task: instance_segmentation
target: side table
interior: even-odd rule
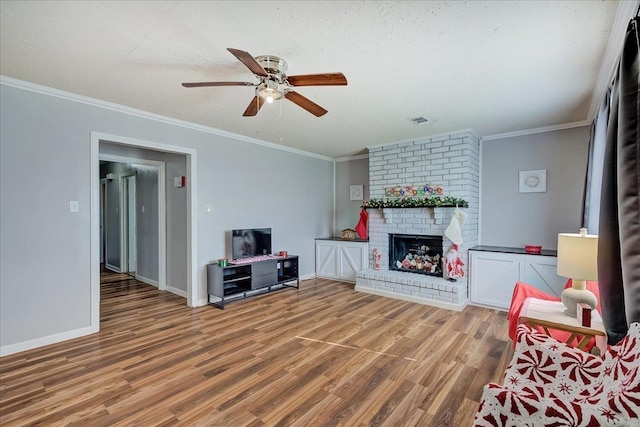
[[[533,327],[541,327],[547,335],[551,336],[549,329],[559,330],[567,332],[571,334],[565,342],[569,345],[584,350],[591,338],[595,338],[596,345],[591,350],[592,354],[601,355],[607,348],[607,336],[600,316],[596,309],[592,311],[591,327],[585,327],[580,324],[577,318],[571,317],[564,314],[565,307],[561,302],[544,300],[533,298],[527,298],[524,302],[520,313],[519,322],[528,324]]]

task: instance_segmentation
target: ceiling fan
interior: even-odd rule
[[[198,87],[221,86],[255,86],[255,95],[242,116],[255,116],[264,103],[271,103],[284,97],[317,117],[323,116],[328,111],[292,89],[296,86],[324,86],[347,85],[347,81],[343,73],[330,73],[286,76],[287,62],[281,58],[270,55],[259,56],[254,58],[250,53],[238,49],[228,48],[228,50],[261,80],[256,84],[249,82],[210,82],[182,83],[182,86],[189,88]]]

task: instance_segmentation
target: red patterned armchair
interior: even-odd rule
[[[633,323],[626,337],[616,345],[611,347],[600,357],[578,350],[523,325],[518,326],[514,355],[504,377],[504,386],[493,383],[485,385],[479,409],[475,417],[474,426],[480,427],[495,426],[565,426],[586,427],[609,426],[640,426],[640,323]]]

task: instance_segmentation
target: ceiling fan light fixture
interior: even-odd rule
[[[271,103],[284,97],[284,92],[280,89],[280,85],[276,82],[271,80],[266,80],[256,88],[257,95],[263,98],[267,103]]]

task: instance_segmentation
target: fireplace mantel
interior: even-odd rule
[[[455,208],[458,206],[438,206],[436,207],[396,207],[374,208],[365,208],[368,209],[376,209],[381,211],[386,224],[393,224],[393,213],[395,209],[397,213],[397,211],[407,209],[422,209],[433,210],[441,208]],[[442,219],[438,216],[434,216],[434,224],[438,225],[442,225]]]

